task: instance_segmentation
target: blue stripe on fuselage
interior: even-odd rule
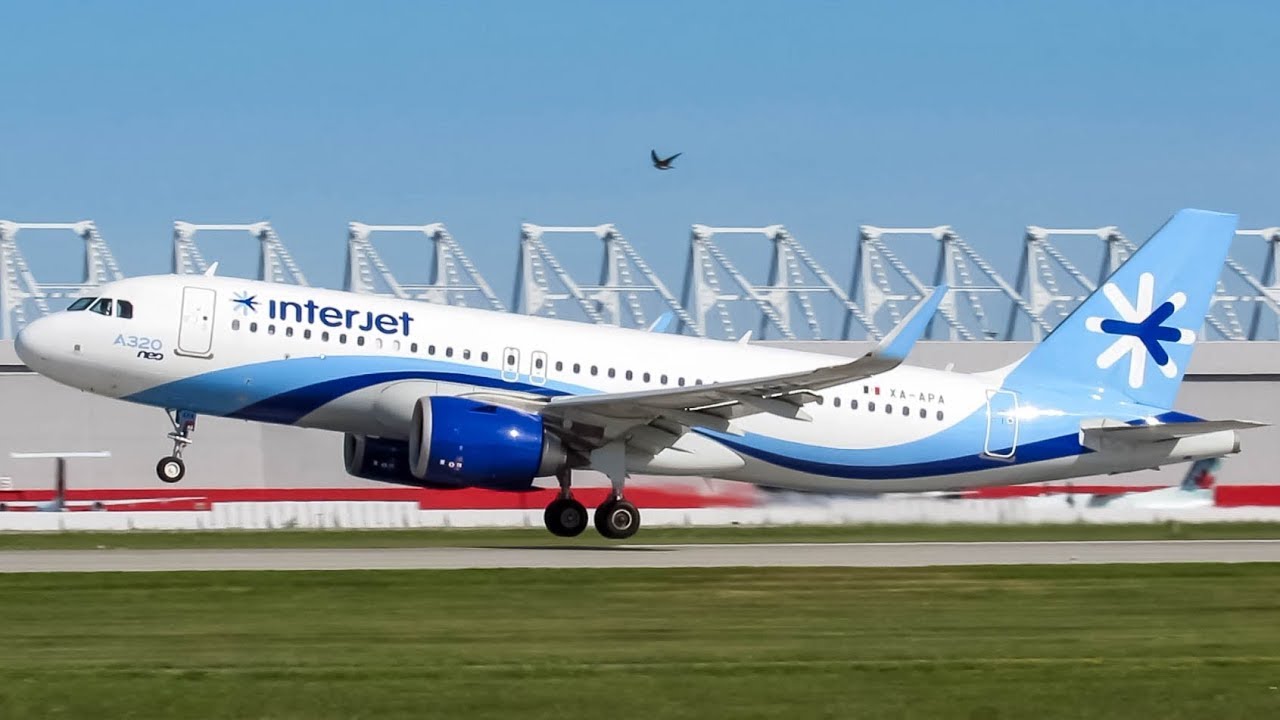
[[[199,413],[281,424],[294,424],[307,415],[352,392],[385,383],[409,380],[436,381],[549,396],[598,394],[596,389],[548,380],[545,384],[533,384],[526,374],[511,382],[503,379],[499,370],[438,360],[372,356],[327,356],[273,361],[218,370],[161,385],[129,396],[127,400],[155,406],[187,409]],[[740,436],[699,428],[694,430],[747,456],[799,472],[838,478],[892,479],[953,474],[1066,457],[1091,452],[1078,443],[1079,415],[1073,414],[1024,421],[1019,434],[1028,441],[1019,444],[1015,461],[981,455],[986,433],[986,413],[980,408],[950,427],[914,441],[886,447],[840,448],[814,445],[750,433]],[[1156,422],[1186,422],[1200,419],[1183,413],[1167,411],[1153,417]]]

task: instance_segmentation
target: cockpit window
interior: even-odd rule
[[[86,297],[84,298],[80,298],[74,301],[67,309],[67,310],[72,312],[84,310],[98,298],[92,297]]]
[[[129,319],[133,318],[133,306],[131,302],[124,300],[119,300],[116,304],[116,316],[120,318]]]
[[[107,316],[111,316],[113,304],[111,298],[100,298],[88,309],[92,312]]]

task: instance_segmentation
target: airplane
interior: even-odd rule
[[[1220,465],[1220,458],[1205,458],[1195,462],[1184,476],[1179,485],[1158,487],[1147,490],[1110,493],[1080,493],[1066,492],[1026,498],[1027,503],[1034,507],[1064,507],[1080,509],[1117,508],[1148,510],[1169,510],[1214,507],[1215,503],[1213,486],[1215,481],[1213,473]]]
[[[105,396],[165,409],[173,426],[173,453],[156,464],[160,480],[177,483],[185,474],[184,454],[200,414],[344,432],[344,469],[355,477],[419,486],[527,491],[538,477],[555,477],[561,490],[544,512],[545,525],[554,534],[571,538],[585,531],[589,514],[572,492],[573,470],[592,469],[607,475],[612,491],[591,518],[604,538],[629,538],[640,528],[640,513],[623,492],[629,473],[715,477],[775,487],[822,492],[917,492],[1016,484],[1131,471],[1240,452],[1239,431],[1261,424],[1238,420],[1206,420],[1171,409],[1236,227],[1235,215],[1188,209],[1179,211],[1028,355],[1007,367],[973,374],[903,365],[911,347],[924,333],[948,289],[935,287],[875,349],[853,360],[838,356],[310,288],[206,275],[146,276],[112,282],[21,329],[14,348],[27,367],[60,383]]]

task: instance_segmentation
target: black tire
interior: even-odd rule
[[[587,526],[588,516],[586,509],[580,502],[571,498],[557,498],[548,505],[544,513],[544,521],[548,530],[553,534],[560,537],[575,537],[581,534]]]
[[[597,530],[604,537],[610,539],[624,539],[632,537],[640,529],[640,513],[634,505],[625,500],[610,499],[598,506],[594,516],[594,523]]]
[[[185,464],[181,458],[172,456],[161,459],[156,466],[156,473],[160,480],[167,483],[176,483],[183,479],[185,475]]]

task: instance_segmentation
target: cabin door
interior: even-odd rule
[[[987,390],[987,427],[984,450],[984,454],[989,457],[1006,460],[1014,460],[1018,438],[1018,399],[1016,393],[1004,390]]]
[[[180,325],[176,352],[182,355],[211,358],[216,298],[216,293],[213,289],[186,286],[183,290]]]

